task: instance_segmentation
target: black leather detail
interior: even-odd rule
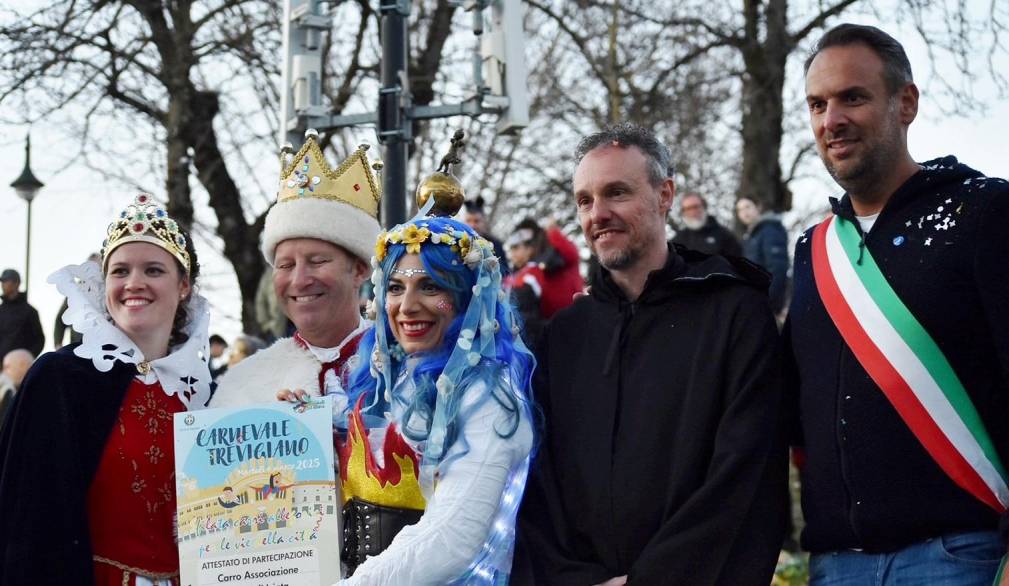
[[[368,556],[376,555],[386,549],[394,538],[404,527],[417,523],[423,514],[422,510],[396,508],[377,505],[353,496],[343,507],[343,543],[340,560],[347,566],[348,575],[352,575],[359,565],[363,563]]]

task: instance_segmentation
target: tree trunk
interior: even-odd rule
[[[779,158],[783,129],[783,89],[786,61],[791,48],[786,19],[787,5],[786,0],[773,0],[767,4],[765,15],[766,36],[762,43],[758,40],[759,8],[747,12],[748,44],[742,49],[746,73],[743,77],[742,151],[742,171],[736,197],[745,195],[757,198],[768,209],[782,212],[791,208],[791,192],[783,182]]]
[[[177,90],[170,93],[169,104],[165,125],[167,135],[166,142],[166,191],[168,200],[165,211],[180,224],[190,232],[193,225],[194,213],[189,182],[189,149],[190,143],[185,135],[191,117],[189,111],[190,105],[189,92],[185,90]]]
[[[247,224],[244,218],[239,189],[228,172],[216,139],[212,121],[219,111],[219,99],[215,92],[195,91],[189,109],[191,114],[185,137],[193,149],[193,161],[200,181],[209,194],[209,202],[218,220],[217,233],[224,243],[224,255],[234,267],[242,298],[242,326],[245,333],[259,336],[263,334],[255,313],[255,299],[258,286],[266,264],[260,251],[259,240],[265,220],[265,212],[251,225]]]

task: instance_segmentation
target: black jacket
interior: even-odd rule
[[[854,547],[884,553],[945,533],[996,529],[1000,517],[954,483],[933,461],[842,340],[817,293],[811,262],[810,230],[797,243],[795,257],[795,290],[786,331],[793,363],[790,386],[796,391],[807,458],[802,475],[803,503],[806,525],[802,538],[804,547],[816,553]],[[987,178],[950,157],[929,162],[891,196],[869,233],[864,235],[864,244],[899,297],[936,342],[962,382],[988,430],[1003,463],[1009,463],[1009,271],[1005,251],[1009,238],[1009,182]],[[832,201],[836,215],[855,220],[848,196]]]
[[[743,256],[742,249],[739,241],[732,232],[717,222],[715,218],[709,215],[704,225],[698,229],[690,229],[684,226],[678,229],[672,242],[696,251],[711,255],[720,255]]]
[[[788,237],[787,232],[779,219],[775,216],[765,216],[745,235],[742,244],[744,257],[767,270],[772,277],[768,293],[772,311],[777,314],[784,309],[788,293],[788,271],[789,267],[788,248]]]
[[[136,373],[135,367],[116,362],[108,373],[97,372],[91,361],[74,356],[71,346],[43,355],[31,367],[0,431],[0,583],[5,586],[54,585],[86,585],[94,583],[87,513],[87,495],[109,434],[131,380]]]
[[[0,360],[11,350],[23,348],[31,352],[33,356],[39,356],[44,346],[44,335],[37,311],[28,303],[24,294],[19,292],[13,299],[4,299],[0,306]]]
[[[519,540],[536,574],[536,583],[553,586],[595,584],[626,573],[630,584],[768,585],[783,538],[786,479],[785,443],[779,433],[780,393],[776,330],[764,292],[767,274],[741,258],[732,262],[671,246],[666,267],[650,274],[639,300],[629,303],[604,268],[592,274],[592,293],[556,315],[547,329],[539,357],[535,388],[545,416],[545,431],[520,513]],[[519,555],[517,567],[528,561]]]

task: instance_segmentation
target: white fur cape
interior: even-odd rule
[[[278,391],[284,389],[292,390],[303,389],[313,396],[320,396],[319,375],[321,368],[321,363],[311,352],[298,345],[293,338],[282,338],[267,348],[242,361],[229,369],[222,377],[208,407],[212,408],[235,407],[274,402]]]

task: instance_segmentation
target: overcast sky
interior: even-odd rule
[[[81,262],[100,247],[108,223],[136,194],[118,185],[106,185],[98,175],[83,166],[72,166],[57,173],[74,154],[74,144],[48,144],[45,138],[54,132],[44,120],[34,125],[32,167],[37,177],[46,184],[32,205],[32,238],[29,300],[39,311],[50,350],[54,318],[62,299],[45,277],[65,264]],[[920,161],[951,154],[988,175],[1009,176],[1009,149],[1005,146],[1009,123],[1009,100],[997,98],[990,86],[980,83],[976,97],[984,103],[983,113],[970,117],[953,117],[942,113],[927,91],[929,84],[919,73],[928,71],[926,52],[918,43],[908,42],[907,47],[917,80],[923,87],[919,116],[910,129],[909,142],[912,155]],[[0,268],[13,267],[25,275],[26,204],[7,185],[18,176],[23,165],[24,128],[0,127]],[[237,285],[230,266],[198,239],[197,245],[206,276],[204,289],[213,307],[211,330],[231,339],[240,332],[240,308]],[[817,163],[813,168],[815,177],[792,185],[797,207],[825,206],[826,195],[835,195],[840,191]],[[790,71],[789,84],[797,84],[801,91],[802,79]],[[274,185],[265,185],[264,191],[275,193]],[[159,184],[151,180],[137,180],[139,184]],[[165,194],[162,190],[154,196],[162,201]],[[955,75],[950,68],[940,74]],[[8,111],[3,118],[13,118]]]

